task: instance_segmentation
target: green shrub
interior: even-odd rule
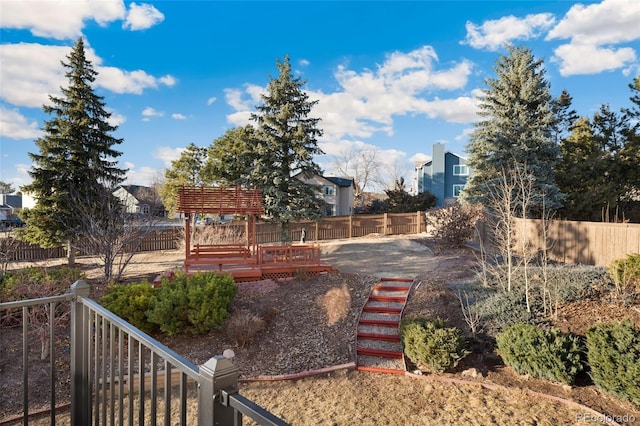
[[[640,404],[640,332],[629,319],[621,323],[597,324],[588,329],[586,333],[586,342],[588,363],[591,369],[591,376],[595,385],[605,391],[625,400]]]
[[[442,372],[453,368],[469,353],[466,349],[466,342],[463,337],[461,331],[454,327],[448,327],[446,321],[439,319],[431,320],[420,317],[418,318],[406,319],[401,322],[400,331],[404,351],[408,358],[420,368],[424,367],[433,371]]]
[[[583,368],[580,355],[583,350],[582,344],[577,336],[562,333],[558,330],[544,331],[535,326],[528,324],[516,324],[507,328],[496,337],[499,352],[504,362],[520,374],[527,374],[533,377],[545,379],[566,384],[572,383],[576,376]]]
[[[155,324],[151,323],[148,319],[146,312],[152,308],[152,301],[157,291],[146,280],[140,283],[120,285],[121,284],[114,284],[107,287],[105,295],[99,301],[104,307],[136,327],[144,331],[149,332],[157,328]]]
[[[618,293],[624,295],[636,292],[640,292],[640,254],[629,254],[626,258],[613,261],[609,268],[609,272]]]
[[[152,307],[148,312],[149,321],[159,326],[160,330],[170,335],[184,331],[194,334],[201,334],[222,326],[228,315],[228,308],[238,289],[230,275],[211,273],[199,273],[187,276],[183,273],[178,273],[170,280],[164,278],[152,303]]]

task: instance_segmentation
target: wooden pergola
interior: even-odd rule
[[[258,217],[264,213],[261,194],[259,190],[239,187],[232,188],[226,187],[182,186],[178,189],[178,212],[185,214],[185,244],[186,256],[188,257],[191,251],[190,231],[192,214],[217,214],[221,216],[228,214],[236,214],[245,215],[247,219],[246,226],[247,246],[253,253],[257,250],[256,231],[256,222]]]
[[[257,189],[212,187],[194,187],[182,186],[178,192],[178,211],[185,214],[185,271],[214,271],[231,274],[237,282],[274,278],[284,278],[293,276],[298,271],[303,270],[312,274],[335,271],[331,266],[322,264],[320,260],[321,251],[319,244],[298,244],[258,246],[256,234],[257,221],[264,212],[261,193]],[[195,214],[239,214],[245,216],[246,244],[196,244],[192,248],[191,239],[191,217]]]

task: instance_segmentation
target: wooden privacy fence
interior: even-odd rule
[[[38,246],[14,239],[10,237],[0,238],[0,259],[7,261],[26,261],[43,260],[57,258],[66,257],[66,249],[63,247],[59,247],[44,249]],[[153,231],[147,234],[139,241],[132,241],[124,250],[141,252],[177,249],[182,233],[176,229],[165,229]],[[97,253],[92,253],[81,240],[78,244],[82,255],[91,255]]]
[[[581,264],[601,266],[607,266],[614,260],[623,258],[632,253],[640,253],[640,224],[619,223],[582,222],[555,220],[548,222],[547,245],[551,259],[560,262],[572,264]],[[534,250],[543,250],[545,246],[543,236],[543,221],[528,219],[516,219],[517,237],[520,242],[523,236],[528,239],[531,246]]]
[[[406,213],[370,215],[341,216],[327,217],[318,222],[314,221],[303,221],[290,223],[288,237],[290,241],[299,241],[304,228],[307,241],[317,241],[361,237],[374,234],[379,235],[389,235],[416,234],[426,231],[425,212],[414,212]],[[258,244],[281,242],[280,230],[277,225],[265,222],[257,223],[256,236]]]
[[[622,258],[631,253],[640,253],[640,224],[625,224],[590,222],[578,222],[554,220],[550,222],[548,233],[548,245],[551,258],[556,261],[566,263],[608,266],[611,261]],[[300,241],[303,228],[305,232],[306,241],[317,241],[358,237],[370,235],[389,235],[416,234],[428,231],[424,212],[413,213],[345,216],[323,218],[321,221],[304,221],[290,223],[287,239],[293,242]],[[7,248],[10,238],[0,238],[0,257],[5,256],[11,261],[30,260],[41,260],[66,256],[64,248],[43,249],[19,241],[16,247]],[[183,231],[174,229],[166,229],[150,233],[141,242],[139,251],[173,250],[180,247]],[[520,235],[526,235],[535,249],[542,250],[544,246],[542,239],[542,224],[540,220],[525,219],[516,219]],[[256,238],[258,244],[281,243],[281,235],[278,226],[267,222],[256,223]],[[238,227],[238,232],[243,233],[246,226],[242,222],[222,225],[231,228]],[[486,242],[489,231],[486,224],[479,224],[478,227]]]

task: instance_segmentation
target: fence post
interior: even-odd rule
[[[385,213],[383,215],[383,235],[388,235],[388,215],[389,214]]]
[[[91,425],[91,390],[89,384],[90,377],[88,356],[89,334],[85,332],[85,326],[90,328],[90,324],[85,324],[84,319],[84,307],[80,298],[89,296],[90,292],[90,287],[84,280],[78,280],[71,285],[71,291],[73,295],[71,306],[71,424],[75,426]]]
[[[198,426],[229,425],[238,423],[234,421],[235,410],[222,400],[221,390],[232,390],[234,393],[237,387],[239,372],[238,368],[230,360],[220,354],[208,360],[205,364],[200,366],[200,374],[201,378],[198,388]]]

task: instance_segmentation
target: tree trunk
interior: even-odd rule
[[[74,248],[71,240],[70,240],[68,241],[67,242],[67,252],[68,266],[71,267],[75,266],[75,250]]]

